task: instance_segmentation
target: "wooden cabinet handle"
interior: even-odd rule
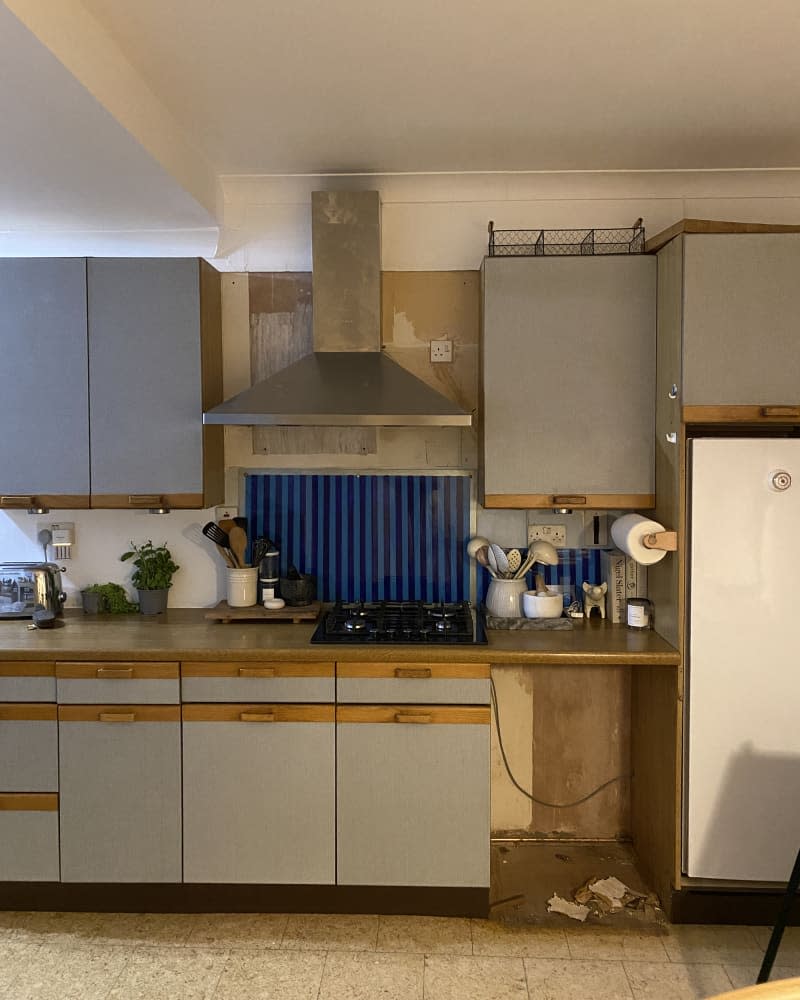
[[[135,722],[135,713],[131,712],[127,713],[119,713],[101,712],[98,717],[100,722],[109,723],[131,723]]]
[[[396,713],[395,716],[395,722],[403,724],[428,724],[433,721],[431,715]]]
[[[13,507],[31,507],[35,506],[35,497],[31,496],[13,495],[4,495],[0,497],[0,506]]]
[[[244,712],[240,714],[240,721],[245,722],[250,722],[255,723],[259,722],[264,723],[270,723],[275,721],[275,717],[274,713],[254,713]]]
[[[160,495],[128,495],[128,507],[142,508],[159,507],[163,506],[163,497]]]
[[[554,495],[552,498],[552,502],[554,506],[572,506],[585,505],[587,502],[587,497],[578,495]]]
[[[133,667],[122,668],[108,667],[99,667],[96,671],[97,678],[112,679],[119,679],[132,678],[134,674]]]
[[[272,678],[275,674],[275,667],[239,667],[238,673],[240,677]]]
[[[412,678],[423,679],[431,678],[432,674],[431,668],[413,668],[397,667],[394,672],[396,678]]]
[[[796,406],[762,406],[760,409],[760,416],[768,418],[800,418],[800,407]]]

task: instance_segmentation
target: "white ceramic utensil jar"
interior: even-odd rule
[[[497,617],[522,618],[522,595],[527,588],[527,583],[524,579],[495,579],[490,582],[486,597],[486,607],[489,613]]]
[[[235,569],[231,568],[227,569],[227,602],[230,607],[247,607],[255,605],[257,600],[257,581],[258,567]]]

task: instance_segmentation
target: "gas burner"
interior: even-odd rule
[[[487,641],[482,617],[472,609],[468,602],[454,603],[397,600],[393,601],[336,603],[325,615],[312,636],[313,643],[370,644],[385,643],[431,645],[441,644],[462,645],[483,643]]]
[[[443,604],[438,604],[434,605],[424,605],[424,610],[430,617],[440,619],[448,619],[455,618],[462,610],[461,605]]]
[[[435,629],[440,632],[451,631],[455,626],[451,616],[438,618],[435,623]]]
[[[354,614],[362,617],[350,617],[345,620],[343,624],[344,628],[349,632],[354,633],[358,633],[366,631],[369,627],[369,623],[366,616],[366,612],[361,611]]]

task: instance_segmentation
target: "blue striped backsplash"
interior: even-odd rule
[[[251,538],[264,534],[276,542],[281,552],[281,572],[284,576],[290,564],[317,578],[317,595],[322,601],[385,600],[468,601],[470,568],[466,550],[470,524],[470,476],[291,474],[247,474],[245,500]]]

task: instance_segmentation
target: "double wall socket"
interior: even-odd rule
[[[539,540],[547,541],[556,547],[566,547],[566,526],[558,524],[529,524],[528,529],[527,540],[529,545],[533,542]]]

